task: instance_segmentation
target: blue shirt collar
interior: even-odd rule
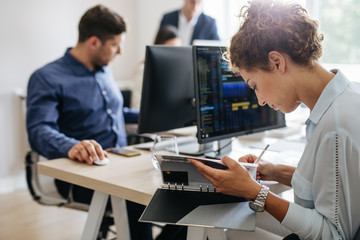
[[[340,70],[334,69],[336,70],[330,70],[337,75],[334,76],[334,77],[327,85],[324,89],[311,112],[306,124],[308,124],[310,121],[316,125],[317,125],[320,120],[326,111],[330,106],[333,102],[335,98],[341,94],[345,89],[349,83],[349,80],[344,76]]]
[[[71,54],[70,51],[73,48],[68,48],[65,53],[64,55],[64,59],[69,69],[71,69],[74,74],[74,75],[79,76],[90,74],[93,74],[97,72],[104,72],[104,67],[99,67],[94,71],[91,70],[82,63]]]

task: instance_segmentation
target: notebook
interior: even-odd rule
[[[157,190],[150,201],[139,220],[142,222],[152,222],[188,226],[230,229],[249,231],[255,231],[256,213],[249,208],[247,200],[243,198],[227,195],[217,192],[213,185],[198,172],[194,165],[189,162],[187,156],[160,155],[162,156],[157,156],[162,176],[163,184]],[[190,157],[200,161],[209,166],[220,169],[228,168],[218,160]]]

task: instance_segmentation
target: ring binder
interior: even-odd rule
[[[194,165],[189,162],[187,156],[159,155],[155,155],[159,162],[163,183],[156,191],[139,220],[142,222],[154,222],[179,225],[192,226],[212,227],[228,229],[251,231],[255,231],[256,213],[249,208],[247,199],[223,194],[216,191],[216,188],[205,178],[201,175]],[[209,166],[221,169],[228,169],[218,160],[191,157],[191,159],[198,160]]]
[[[178,190],[178,186],[182,185],[181,186],[181,190],[188,191],[212,192],[216,192],[216,190],[212,183],[203,177],[196,168],[195,166],[188,161],[189,158],[194,159],[200,161],[205,164],[214,168],[221,169],[228,169],[220,160],[209,159],[203,158],[197,158],[184,156],[172,155],[157,155],[155,156],[158,160],[159,164],[162,175],[162,179],[165,186],[163,184],[163,188]]]

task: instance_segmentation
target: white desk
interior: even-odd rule
[[[95,191],[90,207],[85,227],[83,232],[82,239],[87,240],[96,238],[106,206],[107,201],[110,195],[112,203],[116,228],[119,239],[130,239],[130,235],[126,211],[125,200],[129,200],[143,205],[147,205],[155,191],[162,183],[160,172],[154,169],[151,162],[151,155],[149,151],[143,151],[140,156],[127,158],[113,154],[109,156],[110,164],[103,166],[92,166],[67,159],[59,159],[38,163],[39,173],[91,189]],[[189,227],[187,239],[192,240],[204,239],[208,236],[209,240],[216,239],[226,239],[224,231],[219,229],[207,229],[203,228]],[[274,185],[273,192],[278,193],[288,189]]]
[[[130,239],[126,210],[125,199],[144,205],[147,205],[156,189],[161,183],[161,176],[159,172],[153,168],[150,158],[150,152],[143,152],[140,156],[128,158],[110,154],[109,158],[110,162],[107,166],[91,166],[67,159],[59,159],[38,163],[39,173],[43,174],[65,181],[91,189],[95,191],[90,207],[85,227],[83,232],[82,239],[87,240],[96,238],[106,206],[107,200],[111,196],[114,218],[117,231],[117,235],[119,239]]]
[[[38,167],[39,173],[91,189],[95,190],[90,206],[88,215],[81,239],[84,240],[96,239],[109,196],[111,197],[115,223],[118,239],[126,239],[130,240],[130,234],[128,224],[125,199],[144,205],[147,205],[155,191],[162,184],[160,172],[154,169],[151,162],[151,153],[144,151],[140,156],[128,158],[112,154],[109,157],[110,163],[105,166],[91,166],[67,159],[59,159],[38,163]],[[226,240],[224,232],[218,229],[209,229],[189,227],[187,239],[194,240],[205,239],[208,234],[210,239],[221,239],[216,236],[221,236]]]

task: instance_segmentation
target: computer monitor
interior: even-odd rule
[[[163,46],[156,45],[146,47],[145,65],[139,118],[138,129],[138,133],[151,133],[165,131],[190,126],[196,125],[195,107],[194,100],[195,95],[194,88],[194,81],[192,51],[191,47],[185,47]]]
[[[242,77],[229,69],[229,62],[223,58],[223,54],[226,50],[226,47],[210,46],[194,46],[193,50],[195,85],[195,90],[197,125],[197,137],[200,144],[212,142],[252,133],[283,127],[285,127],[285,117],[283,113],[272,109],[267,106],[259,106],[256,95],[253,90],[248,88]]]

